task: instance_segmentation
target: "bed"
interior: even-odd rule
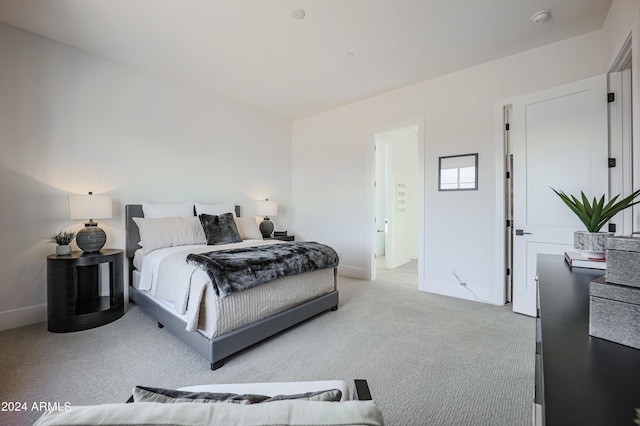
[[[347,384],[340,380],[309,382],[221,384],[192,386],[175,390],[137,386],[133,388],[131,398],[126,403],[85,406],[73,406],[66,410],[53,410],[42,415],[34,426],[60,426],[98,424],[150,425],[155,424],[203,425],[220,424],[253,425],[323,425],[368,425],[375,426],[384,424],[382,413],[371,397],[366,380],[356,380],[352,398]]]
[[[212,250],[283,244],[291,244],[275,240],[264,241],[248,239],[233,243],[216,246],[205,245],[173,246],[144,253],[139,244],[141,240],[141,230],[138,225],[144,217],[143,204],[134,204],[125,206],[126,220],[126,254],[130,264],[129,284],[130,299],[157,320],[159,327],[168,329],[208,360],[212,370],[220,368],[231,355],[297,324],[326,311],[338,309],[337,267],[328,268],[281,278],[243,291],[226,295],[213,291],[209,276],[200,268],[184,261],[195,251],[194,255]],[[153,283],[149,284],[149,270],[154,276]],[[240,218],[240,209],[235,205],[235,215]],[[182,279],[190,279],[189,285],[183,284]],[[182,287],[187,288],[187,293],[182,292]]]

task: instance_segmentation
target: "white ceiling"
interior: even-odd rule
[[[0,21],[78,48],[174,79],[190,86],[291,119],[303,117],[393,89],[602,28],[611,0],[58,0],[0,0]],[[552,18],[545,24],[534,24],[530,18],[534,13],[546,9],[551,10]],[[292,19],[292,11],[303,8],[307,16],[301,20]]]

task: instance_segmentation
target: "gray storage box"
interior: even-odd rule
[[[607,282],[636,287],[640,287],[640,238],[624,237],[608,237],[606,243],[607,278]]]
[[[640,288],[632,287],[605,282],[605,277],[601,277],[590,283],[589,330],[589,335],[635,348],[640,350]]]

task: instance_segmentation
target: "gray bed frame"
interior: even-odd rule
[[[139,244],[140,238],[138,227],[134,221],[133,217],[144,217],[141,204],[125,205],[126,221],[126,255],[129,260],[129,298],[153,317],[161,328],[165,327],[198,352],[210,362],[212,371],[224,365],[226,359],[237,352],[310,318],[328,310],[334,311],[338,309],[339,295],[337,288],[333,291],[269,317],[219,336],[210,339],[198,332],[190,332],[186,330],[186,322],[169,312],[144,293],[132,287],[133,259],[135,251],[140,248]],[[240,217],[240,208],[236,205],[236,214]]]

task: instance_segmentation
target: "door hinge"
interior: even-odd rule
[[[510,228],[511,226],[511,220],[506,220],[506,224],[507,228]]]
[[[607,102],[610,103],[614,102],[615,100],[615,93],[612,92],[607,94]]]
[[[508,276],[512,275],[511,274],[510,268],[507,268],[506,271],[506,275]]]
[[[505,131],[509,131],[510,129],[510,123],[506,123],[505,126]]]
[[[608,158],[608,166],[609,168],[613,168],[616,167],[616,158]]]
[[[510,177],[510,173],[508,170],[506,173],[506,178],[509,179]]]

